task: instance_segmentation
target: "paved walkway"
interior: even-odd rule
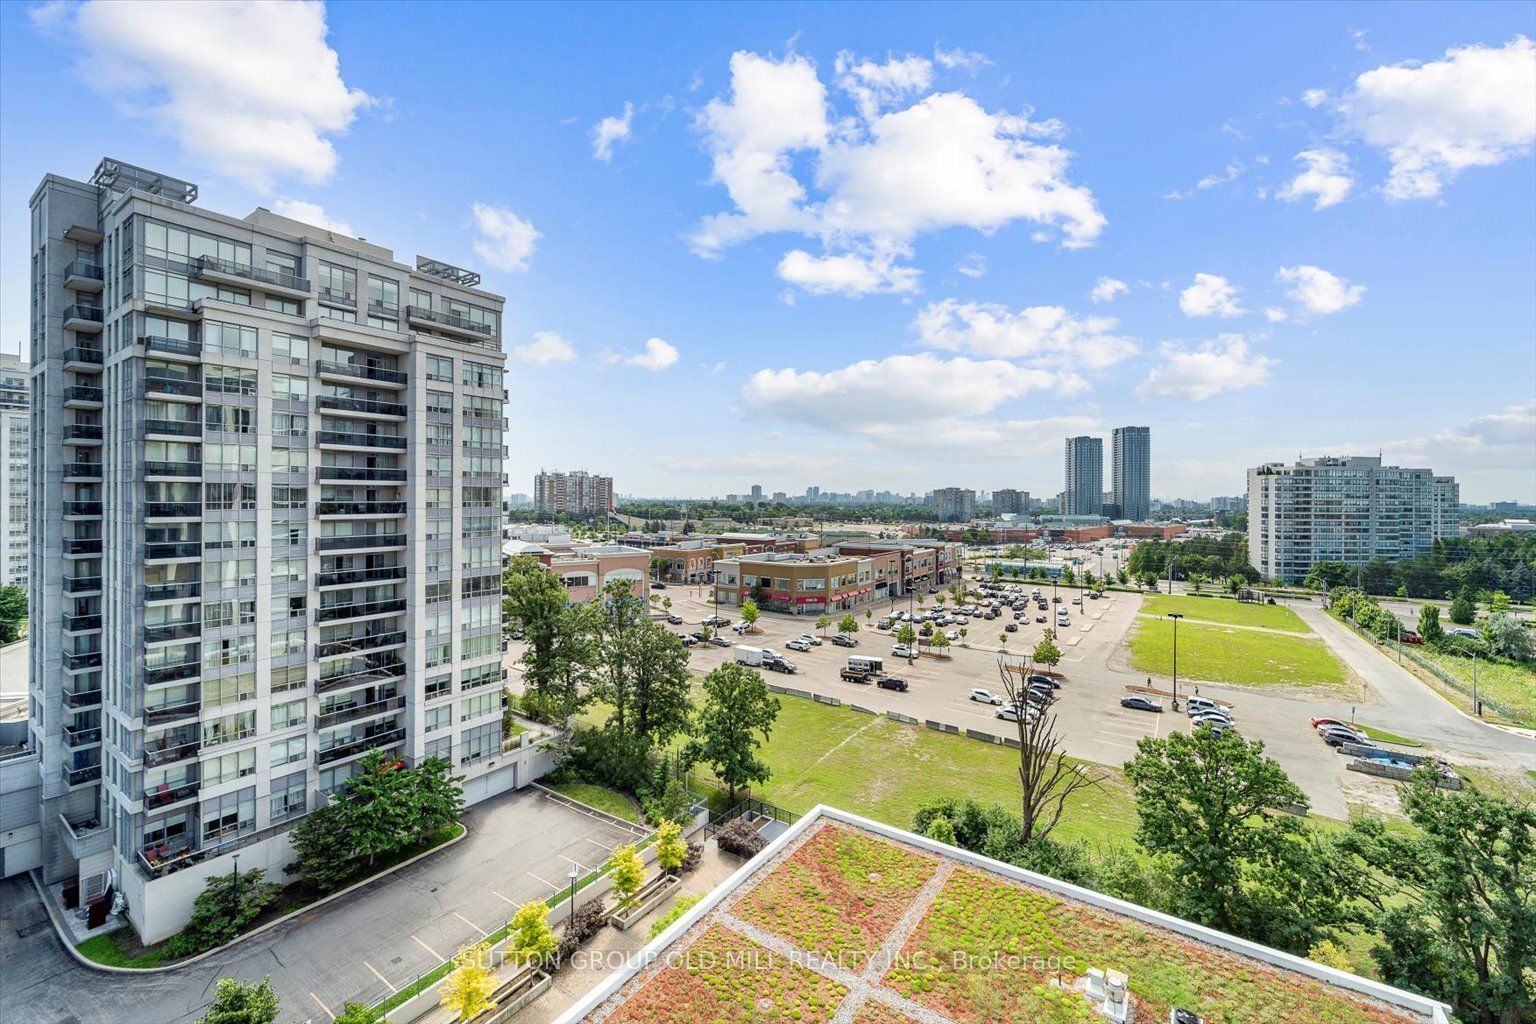
[[[374,1001],[401,987],[461,946],[502,925],[521,902],[548,894],[575,865],[587,869],[603,862],[612,846],[628,838],[620,828],[545,798],[533,790],[524,790],[477,805],[464,817],[469,836],[450,848],[186,969],[164,974],[123,975],[98,972],[80,965],[62,949],[28,878],[14,878],[0,884],[0,958],[6,979],[0,989],[0,1022],[20,1024],[178,1024],[197,1020],[219,978],[232,976],[253,982],[269,974],[282,1004],[282,1021],[327,1023],[345,1000]]]

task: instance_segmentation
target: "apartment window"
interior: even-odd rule
[[[287,362],[300,364],[307,363],[309,358],[309,342],[306,337],[273,332],[272,337],[272,353],[274,362]]]
[[[204,485],[206,509],[220,511],[243,510],[254,510],[256,499],[256,484],[236,483],[209,483]]]
[[[205,842],[251,830],[255,827],[255,787],[248,788],[210,800],[204,800],[202,807],[202,821],[203,837]]]
[[[428,389],[427,394],[427,412],[452,414],[453,409],[453,393]]]
[[[427,487],[426,492],[426,509],[451,509],[453,505],[453,488],[449,487]]]
[[[276,667],[272,669],[271,674],[270,691],[274,694],[305,688],[307,684],[307,666],[301,665],[282,667]],[[304,631],[298,630],[301,637]]]
[[[321,318],[350,323],[358,323],[358,316],[355,310],[331,306],[321,305],[319,311]]]
[[[321,298],[331,298],[355,301],[357,296],[357,271],[324,263],[320,263],[317,278]]]
[[[206,670],[211,670],[232,665],[249,663],[254,660],[255,636],[243,636],[210,642],[203,641],[203,665]]]
[[[433,700],[448,695],[452,690],[452,673],[447,673],[428,678],[425,685],[425,700]]]
[[[272,743],[269,747],[269,752],[271,768],[275,769],[286,765],[303,761],[306,753],[306,737],[301,735]]]
[[[307,507],[307,487],[303,486],[279,485],[272,485],[272,504],[275,509],[303,509]]]
[[[302,653],[306,650],[306,644],[307,634],[304,628],[274,631],[272,635],[271,652],[273,658]]]
[[[203,625],[205,629],[211,629],[239,625],[249,625],[255,622],[254,600],[204,602],[203,606]]]
[[[425,715],[425,731],[429,733],[450,727],[452,723],[452,705],[445,705],[441,707],[427,709]]]
[[[428,355],[426,359],[426,376],[428,380],[450,383],[454,382],[454,360],[451,358]]]
[[[271,599],[271,612],[274,620],[279,620],[302,617],[306,614],[307,598],[303,593],[294,595],[273,595]]]
[[[307,378],[289,375],[277,374],[273,378],[273,392],[272,396],[274,400],[307,402],[309,395],[309,382]]]
[[[306,579],[307,559],[303,557],[272,558],[270,570],[272,582],[279,583],[300,581]]]
[[[205,352],[252,357],[256,355],[257,332],[255,328],[231,323],[204,320],[202,332],[202,341]]]
[[[205,708],[215,708],[254,699],[256,694],[255,676],[251,673],[204,680],[202,701]]]
[[[466,509],[479,508],[489,509],[498,507],[500,498],[499,489],[495,488],[479,486],[464,486],[461,492],[461,506]]]
[[[461,385],[490,389],[500,389],[502,385],[502,367],[495,365],[481,363],[465,359],[462,364]]]
[[[429,668],[438,667],[451,663],[453,656],[453,645],[450,640],[439,644],[427,645],[425,666]]]
[[[431,310],[433,307],[433,298],[431,293],[420,289],[412,288],[410,291],[410,304],[421,309]]]
[[[435,476],[450,477],[453,472],[453,456],[427,455],[425,469],[427,476]]]
[[[425,749],[425,758],[438,758],[451,761],[451,736],[445,736],[438,739],[432,740],[427,743]]]
[[[204,550],[230,550],[238,548],[253,548],[255,544],[256,524],[254,520],[239,520],[241,521],[203,524]]]
[[[427,583],[425,590],[425,599],[427,604],[444,602],[452,599],[452,581],[444,581],[435,583]]]
[[[204,469],[209,470],[240,472],[254,472],[256,468],[256,447],[252,445],[224,444],[204,444],[203,449]]]
[[[145,254],[171,262],[186,263],[205,256],[248,267],[252,265],[251,250],[249,245],[175,227],[159,222],[147,219],[143,221]]]
[[[460,722],[482,717],[500,710],[500,693],[488,692],[476,695],[468,699],[459,702],[460,716]]]
[[[255,711],[246,711],[225,716],[202,724],[203,746],[209,747],[240,740],[253,735],[255,730]]]
[[[399,326],[398,321],[393,318],[388,318],[370,313],[367,318],[367,325],[376,329],[390,331],[399,331]]]
[[[276,437],[305,438],[308,433],[307,414],[277,412],[273,414],[272,434]]]
[[[501,668],[499,664],[491,664],[463,671],[460,690],[467,691],[501,682]]]
[[[454,428],[452,423],[427,423],[426,444],[452,446],[454,439]]]
[[[427,550],[425,568],[427,572],[448,571],[451,567],[451,549]]]
[[[267,311],[294,316],[300,316],[300,303],[295,300],[270,294],[265,297],[265,307]]]
[[[475,606],[466,606],[461,609],[461,630],[466,633],[501,623],[501,611],[499,607],[493,604],[483,604]]]
[[[368,301],[369,309],[397,313],[399,308],[400,288],[398,281],[379,278],[370,275],[368,279]]]
[[[500,752],[500,723],[490,722],[483,726],[478,726],[464,733],[462,738],[460,763],[464,764]]]
[[[500,637],[496,633],[462,640],[459,661],[468,661],[498,653],[500,649]]]
[[[452,629],[452,611],[445,609],[428,613],[424,617],[424,630],[426,638],[449,633]]]
[[[274,823],[306,812],[306,801],[305,772],[299,772],[273,782],[270,797],[269,820]]]
[[[257,390],[256,377],[256,370],[212,364],[206,364],[204,368],[204,384],[206,392],[245,395],[255,395]]]
[[[255,774],[255,748],[248,748],[243,750],[233,751],[204,760],[201,767],[203,785],[213,787]]]
[[[302,725],[306,720],[307,700],[300,700],[274,705],[271,709],[270,717],[271,729],[276,731]]]
[[[215,404],[209,404],[204,407],[204,418],[205,428],[211,432],[220,432],[236,434],[253,434],[255,426],[255,410]]]
[[[274,448],[271,453],[273,473],[307,473],[309,465],[308,449],[296,448]]]
[[[498,576],[488,575],[465,578],[462,582],[462,598],[469,598],[490,596],[499,593],[501,585]]]

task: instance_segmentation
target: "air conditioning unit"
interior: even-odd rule
[[[1206,1024],[1205,1018],[1192,1011],[1184,1009],[1175,1008],[1170,1011],[1170,1024]]]

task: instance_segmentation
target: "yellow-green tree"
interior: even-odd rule
[[[612,880],[613,891],[617,897],[620,910],[629,910],[634,904],[636,895],[644,882],[645,868],[641,855],[633,844],[626,844],[615,848],[612,852],[607,865],[609,874]]]
[[[751,600],[747,600],[742,603],[741,610],[741,620],[750,628],[754,627],[760,618],[760,611],[756,603]]]
[[[681,867],[687,855],[687,844],[682,835],[682,827],[678,822],[668,820],[661,823],[657,829],[657,841],[658,865],[662,870],[670,872],[675,871]]]
[[[492,1007],[490,997],[497,984],[488,966],[490,949],[486,943],[478,943],[463,947],[452,957],[453,969],[442,983],[440,1000],[442,1005],[453,1012],[457,1021],[469,1021]]]
[[[558,944],[558,940],[548,921],[550,910],[548,904],[541,900],[535,900],[521,905],[511,920],[508,939],[510,950],[518,963],[540,964],[555,954]]]

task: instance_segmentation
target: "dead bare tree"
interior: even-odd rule
[[[1017,709],[1016,728],[1019,745],[1019,776],[1021,784],[1021,845],[1047,837],[1060,821],[1068,800],[1078,791],[1099,786],[1107,776],[1080,762],[1069,760],[1061,750],[1062,742],[1056,731],[1056,715],[1043,703],[1038,706],[1029,700],[1028,669],[1022,664],[1009,664],[1006,657],[998,657],[999,678],[1009,705]]]

